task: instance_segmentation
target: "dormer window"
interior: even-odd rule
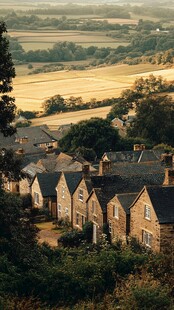
[[[146,205],[145,204],[144,211],[144,215],[145,219],[150,220],[151,220],[151,210],[150,206]]]

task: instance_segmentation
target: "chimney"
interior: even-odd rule
[[[174,185],[174,169],[170,168],[172,169],[168,168],[166,168],[165,171],[165,176],[163,184],[163,185],[167,186],[165,185]]]
[[[169,153],[165,153],[161,155],[161,161],[162,165],[163,165],[167,168],[169,168],[173,166],[173,154]]]
[[[99,166],[99,175],[103,175],[108,174],[111,172],[111,162],[110,160],[104,161],[101,160]]]
[[[141,151],[145,150],[145,144],[134,144],[133,149],[135,151]]]
[[[85,162],[82,166],[82,170],[83,174],[84,177],[89,175],[90,167],[90,165],[86,163],[85,165]]]

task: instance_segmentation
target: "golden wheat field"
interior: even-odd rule
[[[174,80],[174,69],[164,69],[156,65],[146,64],[142,64],[136,66],[118,65],[82,71],[63,71],[33,75],[17,76],[14,80],[13,88],[14,88],[12,95],[15,96],[17,108],[23,110],[38,111],[42,111],[42,104],[44,101],[52,96],[59,94],[64,97],[67,98],[71,96],[81,96],[86,101],[92,98],[96,98],[100,100],[119,96],[122,91],[127,88],[130,88],[136,78],[140,76],[147,76],[151,73],[164,76],[167,80]]]

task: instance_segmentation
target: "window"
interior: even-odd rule
[[[114,205],[113,208],[113,216],[114,218],[118,218],[118,206]]]
[[[66,187],[62,186],[62,198],[65,198],[65,188]]]
[[[85,221],[85,216],[82,215],[82,226],[85,224],[86,220]]]
[[[110,220],[109,222],[109,232],[111,235],[112,231],[112,224]]]
[[[79,213],[76,213],[76,225],[79,225]]]
[[[65,215],[68,216],[69,214],[69,209],[67,208],[65,208]]]
[[[83,202],[83,190],[81,189],[79,189],[78,196],[79,200]]]
[[[148,232],[143,230],[142,236],[142,240],[145,245],[149,247],[151,247],[152,243],[152,234]]]
[[[58,219],[62,218],[61,217],[61,206],[62,205],[58,204]]]
[[[39,204],[39,194],[36,192],[34,192],[34,202],[35,204]]]
[[[8,179],[7,184],[7,190],[10,190],[10,181]]]
[[[96,201],[94,200],[92,200],[92,213],[95,214],[96,214]]]
[[[149,206],[147,205],[145,205],[144,211],[144,215],[145,219],[151,220],[151,210]]]

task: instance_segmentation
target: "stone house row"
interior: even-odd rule
[[[147,163],[139,164],[139,175],[136,163],[131,164],[129,163],[123,165],[123,172],[122,174],[120,165],[117,166],[119,174],[114,174],[110,173],[110,161],[101,161],[98,173],[93,174],[89,173],[87,164],[83,171],[71,172],[73,171],[45,174],[36,174],[31,185],[31,190],[33,201],[33,207],[42,208],[44,202],[48,207],[53,218],[60,219],[68,219],[71,223],[73,228],[81,230],[85,221],[91,221],[93,224],[93,241],[96,243],[102,233],[104,224],[108,224],[112,242],[118,239],[126,241],[128,236],[136,237],[141,242],[155,251],[160,251],[164,249],[167,244],[171,247],[173,246],[174,226],[174,171],[172,167],[168,168],[161,166],[157,167],[157,163]],[[135,168],[135,174],[129,172],[131,165]],[[146,171],[143,175],[140,171]],[[52,188],[53,192],[48,193]],[[127,169],[127,174],[124,173]]]

